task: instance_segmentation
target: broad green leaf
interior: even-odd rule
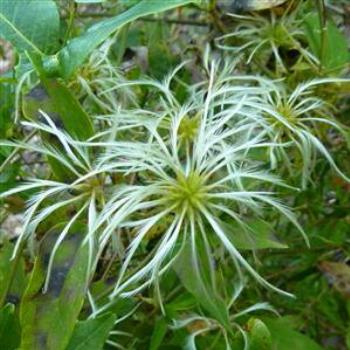
[[[322,60],[321,64],[326,70],[335,71],[345,67],[350,61],[350,57],[347,40],[341,31],[337,27],[333,21],[328,20],[325,33],[324,48],[324,57],[321,57],[322,45],[322,31],[319,17],[317,13],[313,13],[306,16],[304,20],[305,31],[311,50],[315,56]]]
[[[28,287],[23,297],[20,312],[20,320],[22,329],[21,350],[43,349],[50,350],[62,350],[66,349],[74,329],[75,324],[83,304],[87,286],[88,246],[81,244],[84,236],[81,227],[74,228],[61,244],[57,251],[51,271],[49,282],[46,291],[43,290],[48,271],[48,264],[53,246],[58,237],[62,226],[58,226],[47,234],[41,244]]]
[[[265,324],[259,319],[255,318],[253,318],[248,321],[247,325],[250,347],[249,345],[249,350],[271,350],[272,348],[272,343],[271,334],[269,330]]]
[[[0,0],[0,30],[1,36],[12,43],[19,52],[27,51],[41,53],[50,53],[56,49],[58,44],[59,26],[59,15],[57,7],[53,0]]]
[[[22,102],[22,108],[24,116],[29,119],[41,121],[42,117],[39,111],[46,113],[50,117],[57,127],[65,130],[76,139],[84,140],[93,135],[93,125],[89,117],[75,98],[64,84],[57,80],[48,78],[42,78],[43,84],[39,84],[23,97]],[[65,181],[73,178],[73,173],[54,158],[48,157],[48,161],[56,178]],[[43,140],[60,149],[60,145],[55,136],[46,134],[42,132],[41,136]]]
[[[200,305],[224,326],[228,329],[230,329],[230,324],[228,312],[225,303],[218,293],[214,290],[213,286],[210,282],[210,272],[209,261],[210,257],[207,257],[202,248],[199,242],[196,246],[198,266],[199,271],[194,267],[195,265],[190,244],[187,243],[174,263],[174,268],[179,278],[183,285],[196,299]]]
[[[110,331],[113,327],[116,319],[116,315],[109,313],[105,314],[96,318],[78,322],[75,327],[74,332],[68,346],[67,346],[66,350],[97,350],[102,349],[104,344],[108,337]]]
[[[19,345],[20,339],[20,327],[19,322],[15,313],[15,308],[13,304],[8,304],[1,309],[0,310],[0,345],[2,349],[11,350],[17,349]]]
[[[289,322],[284,318],[276,319],[264,318],[264,322],[267,326],[271,334],[272,344],[272,350],[283,350],[322,350],[324,349],[313,340],[307,336],[293,329]]]
[[[154,328],[151,339],[149,350],[157,350],[160,346],[166,334],[167,330],[167,323],[165,319],[163,318],[159,318],[155,323]]]
[[[27,115],[33,117],[36,112],[36,117],[38,117],[38,110],[40,109],[51,116],[58,125],[63,124],[64,129],[71,135],[76,138],[81,140],[85,140],[93,135],[93,126],[90,118],[86,112],[82,108],[80,104],[67,87],[61,82],[59,80],[47,78],[42,78],[42,84],[34,88],[26,97],[24,101]],[[28,113],[28,107],[31,114]]]
[[[257,219],[248,221],[247,223],[251,230],[246,231],[240,226],[234,222],[226,222],[222,223],[222,227],[223,226],[228,237],[235,246],[236,247],[243,250],[251,250],[273,248],[278,249],[287,248],[287,245],[280,242],[275,238],[273,234],[274,230],[270,224],[262,220]]]
[[[141,17],[162,12],[180,6],[198,1],[194,0],[151,0],[153,1],[143,0],[131,8],[119,15],[115,17],[101,21],[91,27],[82,35],[71,40],[58,54],[58,58],[60,63],[61,73],[64,78],[68,78],[79,67],[83,64],[86,59],[92,52],[97,47],[112,34],[125,25]]]
[[[94,135],[94,130],[92,122],[88,114],[84,111],[79,102],[73,95],[65,84],[57,79],[46,77],[42,64],[41,58],[36,55],[29,55],[40,77],[42,85],[35,88],[26,96],[24,108],[27,114],[27,116],[34,119],[38,117],[38,109],[42,108],[44,112],[48,113],[54,116],[57,121],[60,120],[67,132],[74,137],[80,140],[85,140]]]

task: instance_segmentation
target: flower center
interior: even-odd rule
[[[193,209],[198,209],[199,206],[204,203],[203,201],[205,197],[206,191],[205,181],[203,177],[199,173],[193,172],[186,176],[183,174],[179,174],[176,179],[176,184],[172,185],[169,194],[171,200],[175,205],[177,209],[181,210],[185,207]]]
[[[187,116],[183,118],[179,126],[179,130],[178,131],[181,138],[186,141],[192,141],[196,137],[199,125],[199,115],[195,115],[197,116],[191,117]]]

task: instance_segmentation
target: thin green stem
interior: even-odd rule
[[[318,11],[321,30],[321,38],[320,59],[320,63],[319,70],[321,71],[323,70],[323,66],[325,59],[326,52],[327,46],[327,13],[325,4],[324,0],[317,0]]]
[[[74,0],[71,0],[70,4],[69,2],[69,6],[68,13],[69,11],[68,19],[67,28],[64,39],[64,43],[66,43],[68,40],[70,36],[71,32],[73,28],[75,16],[76,15],[77,5]]]

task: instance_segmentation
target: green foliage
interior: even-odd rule
[[[183,250],[179,256],[178,261],[175,267],[176,272],[181,282],[188,291],[194,296],[197,301],[213,318],[217,320],[228,330],[230,329],[230,323],[227,308],[225,303],[213,288],[213,281],[211,280],[212,266],[210,266],[213,262],[208,259],[203,250],[203,246],[198,246],[197,257],[195,258],[190,244],[186,244]]]
[[[149,349],[152,350],[157,350],[161,345],[163,341],[167,331],[168,326],[166,321],[164,318],[160,318],[155,322],[154,327],[154,329],[152,335]]]
[[[109,335],[109,333],[113,327],[116,317],[114,314],[108,313],[92,319],[83,321],[79,321],[76,325],[73,333],[69,343],[66,349],[69,350],[96,350],[103,349],[104,344]]]
[[[271,334],[272,344],[273,349],[285,350],[289,349],[304,350],[304,349],[311,350],[322,350],[322,347],[308,337],[299,332],[295,331],[290,323],[287,318],[282,318],[278,320],[264,320]]]
[[[20,340],[20,336],[21,332],[20,328],[19,321],[15,312],[15,308],[13,304],[8,304],[0,309],[0,344],[5,348],[9,350],[13,350],[18,348]]]
[[[4,305],[7,301],[13,303],[18,303],[22,297],[23,293],[28,281],[28,279],[25,273],[24,261],[23,257],[19,256],[12,260],[14,245],[6,241],[2,243],[2,247],[0,250],[0,305]]]
[[[250,341],[250,349],[253,350],[259,350],[257,349],[266,350],[270,350],[272,347],[272,340],[271,333],[268,327],[260,320],[256,318],[253,318],[249,320],[247,324],[249,337]]]
[[[58,350],[66,348],[73,333],[77,319],[83,305],[84,298],[87,288],[87,282],[88,246],[81,245],[82,239],[82,233],[78,230],[65,239],[57,250],[52,266],[50,266],[50,254],[58,237],[56,228],[46,236],[41,245],[39,253],[36,259],[29,284],[21,302],[20,319],[22,330],[21,349],[45,348]]]
[[[350,349],[349,184],[349,88],[350,58],[348,38],[350,12],[346,1],[215,0],[0,0],[0,349],[96,350],[101,349],[158,350],[341,350]],[[13,55],[13,61],[7,65],[5,48]]]
[[[165,2],[155,1],[150,2],[146,0],[142,0],[125,12],[115,17],[100,22],[91,27],[81,36],[70,41],[67,46],[62,49],[58,54],[58,59],[60,63],[60,68],[62,76],[66,78],[70,77],[78,67],[82,65],[87,58],[100,44],[121,27],[139,18],[139,17],[161,12],[183,5],[193,2],[193,0],[170,0]]]
[[[59,21],[59,14],[54,0],[43,0],[39,2],[35,0],[0,0],[0,31],[2,37],[13,43],[17,50],[21,52],[26,51],[40,53],[50,53],[58,48]]]
[[[0,138],[6,138],[12,136],[12,120],[11,109],[13,105],[14,101],[13,96],[14,89],[12,84],[0,81],[0,104],[1,102],[0,110]]]
[[[234,222],[227,220],[224,225],[226,229],[225,233],[226,232],[229,238],[235,245],[241,249],[246,249],[250,250],[259,249],[265,249],[269,248],[282,249],[288,248],[286,245],[276,240],[273,235],[273,228],[268,222],[261,220],[255,220],[248,223],[251,231],[245,231]]]
[[[345,36],[338,28],[332,20],[327,22],[325,30],[324,31],[320,23],[320,19],[318,13],[306,15],[304,20],[305,24],[307,38],[309,42],[312,51],[320,60],[322,67],[331,72],[336,72],[350,64],[350,57],[347,40]]]

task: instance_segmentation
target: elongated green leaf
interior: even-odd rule
[[[157,350],[160,346],[166,334],[167,330],[167,323],[165,319],[161,318],[156,321],[152,335],[149,350]]]
[[[13,84],[10,84],[0,81],[0,138],[5,138],[11,136],[13,123],[11,111],[14,105],[14,88]]]
[[[199,242],[196,247],[197,251],[197,258],[199,271],[195,268],[190,244],[186,244],[179,257],[174,264],[174,268],[183,285],[196,299],[199,304],[224,326],[228,329],[230,329],[230,325],[228,313],[226,305],[221,297],[215,291],[209,281],[210,277],[208,257],[205,254]]]
[[[78,322],[75,327],[74,332],[68,346],[65,350],[97,350],[102,349],[104,344],[108,337],[110,331],[114,325],[116,319],[116,315],[109,313],[98,317],[97,318]]]
[[[153,1],[143,0],[123,13],[115,17],[99,22],[91,27],[82,35],[70,41],[67,46],[58,53],[58,58],[60,63],[62,76],[68,78],[78,67],[82,65],[91,52],[112,34],[123,26],[140,17],[158,13],[180,6],[198,1],[194,0],[151,0]]]
[[[57,48],[59,31],[59,16],[56,4],[53,0],[0,0],[0,36],[13,43],[19,52],[24,51],[42,53],[50,53]]]
[[[8,304],[0,310],[0,345],[2,349],[11,350],[17,349],[19,345],[20,337],[20,327],[19,322],[15,313],[15,308],[13,304]]]
[[[25,287],[26,283],[26,277],[24,271],[24,264],[23,259],[19,257],[16,259],[11,259],[13,251],[14,245],[8,242],[4,242],[6,243],[0,248],[0,305],[2,305],[6,302],[10,302],[14,304],[18,303],[21,297]]]
[[[278,249],[287,248],[287,245],[280,242],[274,237],[273,233],[273,229],[271,225],[266,222],[262,220],[252,220],[247,222],[251,230],[245,231],[242,227],[238,225],[234,222],[230,223],[226,222],[222,224],[228,237],[231,241],[237,248],[247,250],[251,250],[273,248]]]
[[[350,56],[348,48],[348,44],[346,38],[333,22],[330,19],[327,23],[326,31],[324,33],[324,39],[322,36],[322,32],[318,14],[314,13],[306,16],[304,20],[305,28],[305,32],[311,49],[315,56],[319,58],[323,67],[328,70],[333,71],[343,68],[350,62]],[[322,58],[322,45],[324,45],[324,55]]]
[[[8,291],[8,285],[10,277],[11,269],[11,264],[12,248],[10,244],[5,244],[0,250],[0,300],[4,300]]]
[[[22,108],[24,116],[29,119],[34,120],[42,119],[40,111],[45,112],[52,120],[58,128],[62,128],[74,137],[81,140],[86,139],[93,135],[93,127],[89,117],[81,107],[79,103],[64,84],[56,80],[44,78],[45,86],[40,84],[33,88],[28,94],[23,97],[22,104]],[[48,161],[56,178],[65,181],[73,178],[74,176],[70,170],[64,166],[54,158],[48,157]],[[41,133],[42,139],[60,149],[60,145],[55,136]]]
[[[55,79],[41,79],[50,98],[53,109],[57,112],[60,119],[62,120],[65,130],[73,136],[79,139],[83,140],[93,136],[94,132],[92,123],[88,115],[82,108],[78,101],[64,84]]]
[[[349,326],[346,334],[346,343],[347,349],[350,349],[350,328]]]
[[[20,313],[20,320],[22,328],[21,350],[44,349],[51,350],[64,350],[68,344],[83,303],[87,286],[86,282],[88,259],[88,247],[81,245],[83,234],[76,227],[62,243],[57,251],[51,271],[51,276],[45,293],[43,289],[47,274],[48,264],[52,249],[60,231],[58,227],[48,233],[41,244],[39,255],[36,259],[30,282],[22,301]]]
[[[94,130],[93,125],[88,115],[83,109],[78,101],[63,82],[59,81],[58,79],[50,78],[46,76],[43,68],[41,58],[32,54],[30,57],[40,77],[42,85],[33,89],[33,91],[26,96],[25,103],[25,111],[29,117],[34,119],[38,117],[38,108],[49,114],[54,115],[56,120],[61,122],[68,133],[77,139],[84,140],[94,135]]]

